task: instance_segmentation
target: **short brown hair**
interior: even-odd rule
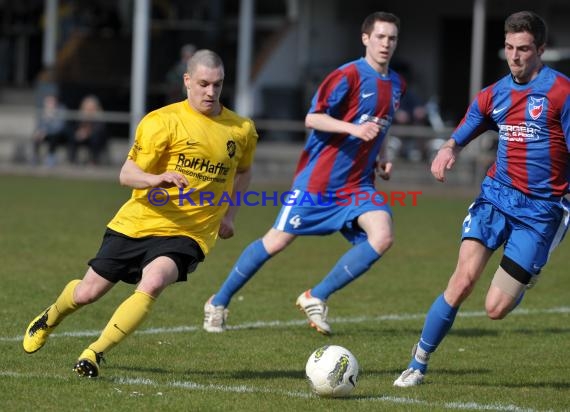
[[[220,56],[216,53],[210,50],[206,49],[202,49],[195,52],[192,57],[188,59],[187,66],[187,73],[192,74],[196,67],[196,66],[201,65],[211,68],[216,68],[221,67],[223,71],[224,67],[223,62]]]
[[[400,29],[400,19],[395,15],[391,13],[387,12],[383,12],[375,12],[367,16],[363,22],[361,28],[361,33],[370,35],[373,29],[374,25],[377,21],[386,22],[392,23],[396,25],[399,33]]]
[[[516,33],[527,32],[533,35],[535,45],[538,47],[542,46],[546,43],[547,35],[547,27],[545,21],[540,16],[533,12],[529,11],[522,11],[511,14],[505,21],[504,30],[505,34],[510,33]]]

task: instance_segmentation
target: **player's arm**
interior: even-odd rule
[[[372,122],[366,122],[359,125],[337,119],[325,113],[310,113],[306,115],[305,122],[305,127],[326,132],[352,135],[366,141],[374,139],[380,131],[380,127],[376,124]]]
[[[445,181],[445,172],[453,167],[454,164],[459,153],[462,149],[452,137],[441,146],[436,155],[431,165],[431,171],[433,175],[438,181],[443,182]]]
[[[232,202],[222,220],[219,231],[218,231],[220,238],[225,239],[232,237],[234,234],[234,221],[239,208],[239,205],[237,201],[237,193],[242,193],[246,191],[251,181],[252,176],[251,167],[237,171],[234,180],[232,195]]]
[[[119,179],[121,185],[128,186],[137,189],[144,189],[152,187],[171,187],[175,186],[181,188],[186,187],[188,183],[187,179],[182,174],[174,172],[168,171],[159,175],[147,173],[132,160],[128,158],[123,165],[120,172]]]
[[[171,134],[163,118],[157,110],[146,115],[141,121],[137,127],[135,141],[128,154],[127,159],[120,170],[119,180],[122,185],[131,187],[135,189],[145,189],[155,187],[175,187],[182,188],[187,186],[188,182],[185,176],[179,173],[171,171],[167,171],[161,174],[148,173],[147,170],[152,170],[157,162],[166,151],[170,144],[170,138]]]
[[[387,149],[390,136],[387,134],[382,142],[382,146],[376,161],[376,165],[375,169],[378,176],[384,180],[389,180],[391,175],[393,164],[390,158],[389,158]]]
[[[492,106],[492,87],[489,87],[479,92],[470,105],[462,120],[452,133],[451,138],[444,143],[440,148],[431,165],[431,172],[436,179],[441,182],[445,182],[445,173],[454,166],[456,159],[463,147],[464,147],[484,132],[491,129],[497,130],[496,124],[488,115]]]
[[[567,147],[570,152],[570,94],[568,94],[564,103],[561,110],[560,122],[561,122],[563,132]]]

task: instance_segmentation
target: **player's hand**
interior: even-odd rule
[[[166,172],[156,176],[157,178],[156,182],[152,187],[161,187],[168,188],[176,186],[176,187],[181,188],[188,186],[188,182],[185,176],[179,173],[173,172]]]
[[[365,141],[369,141],[374,139],[379,134],[380,130],[380,126],[375,123],[371,122],[366,122],[356,126],[356,129],[354,133],[351,133],[355,136]]]
[[[233,220],[226,217],[225,216],[222,220],[218,233],[219,237],[222,239],[227,239],[233,237],[234,233],[234,227]]]
[[[439,150],[431,165],[431,170],[432,174],[438,181],[443,182],[445,181],[445,172],[453,167],[456,160],[456,155],[454,150],[452,147],[446,146]]]
[[[377,176],[378,176],[384,180],[389,180],[390,178],[393,165],[392,162],[384,160],[378,160],[376,164],[376,168],[375,168]]]

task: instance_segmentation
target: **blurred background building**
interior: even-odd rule
[[[570,73],[570,2],[566,0],[482,0],[386,1],[356,0],[349,2],[335,0],[0,0],[0,152],[14,134],[31,134],[30,118],[46,93],[56,92],[72,117],[82,98],[90,94],[98,96],[105,110],[111,140],[130,140],[134,98],[145,113],[172,101],[172,88],[168,83],[167,73],[178,62],[184,45],[213,49],[220,54],[226,65],[226,78],[222,101],[242,114],[255,118],[263,143],[301,143],[306,135],[302,121],[316,87],[325,75],[340,64],[361,56],[360,25],[365,15],[378,10],[392,11],[402,19],[401,36],[392,65],[404,73],[410,84],[410,107],[419,106],[419,117],[409,116],[393,127],[392,134],[397,137],[392,149],[395,154],[413,162],[427,161],[440,138],[448,138],[449,129],[459,121],[475,89],[494,81],[508,70],[502,56],[504,19],[511,12],[528,9],[543,15],[549,26],[549,51],[545,58],[548,64],[565,73]],[[145,46],[142,95],[135,98],[139,83],[133,83],[133,48],[140,33],[141,4],[146,4]],[[21,147],[11,153],[11,158],[25,157],[25,148]]]

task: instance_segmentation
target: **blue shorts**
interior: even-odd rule
[[[291,194],[280,211],[273,227],[278,230],[288,233],[301,236],[306,235],[326,235],[339,232],[351,243],[357,244],[367,239],[367,234],[357,225],[357,218],[364,213],[371,211],[386,211],[391,217],[392,213],[390,206],[385,198],[373,188],[366,188],[352,194],[347,194],[340,197],[333,194],[314,194],[297,189],[293,189]],[[364,196],[368,199],[363,200]]]
[[[483,180],[480,195],[469,208],[469,213],[463,223],[462,239],[476,239],[488,248],[494,251],[504,244],[504,255],[511,259],[532,275],[537,275],[547,262],[550,254],[562,240],[568,228],[569,220],[569,202],[565,199],[551,200],[528,197],[520,191],[506,186],[488,177]]]

